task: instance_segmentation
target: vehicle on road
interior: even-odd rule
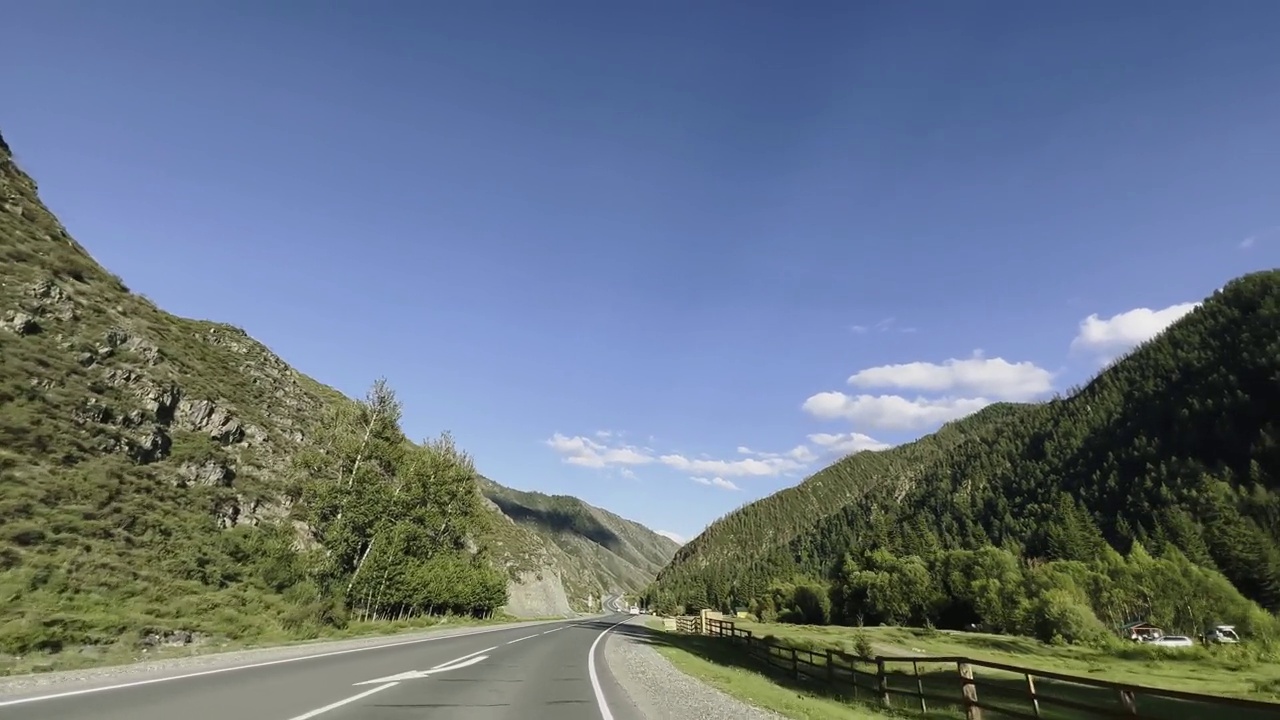
[[[636,606],[631,606],[629,610],[629,614],[634,615],[639,615],[640,613],[639,608]]]

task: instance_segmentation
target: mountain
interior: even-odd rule
[[[560,561],[566,587],[577,597],[592,595],[599,600],[602,591],[609,594],[637,593],[647,586],[678,549],[678,544],[634,522],[570,496],[521,491],[502,486],[486,478],[480,478],[480,488],[485,497],[517,527],[528,529],[568,558]]]
[[[1163,333],[1105,369],[1085,386],[1041,404],[995,404],[914,442],[883,451],[862,452],[842,459],[795,486],[750,504],[718,520],[680,550],[647,592],[652,602],[726,606],[748,604],[777,591],[775,586],[806,578],[838,586],[856,575],[864,580],[910,557],[931,559],[919,570],[940,583],[955,552],[998,551],[1028,567],[1047,562],[1095,563],[1102,574],[1115,571],[1116,556],[1151,551],[1225,577],[1239,594],[1272,612],[1280,610],[1280,271],[1272,270],[1236,278]],[[1123,615],[1151,600],[1118,602],[1113,614]]]
[[[0,657],[119,642],[183,629],[232,639],[315,634],[353,620],[380,620],[443,612],[548,616],[587,608],[607,591],[642,586],[674,554],[674,544],[638,525],[573,499],[516,492],[480,476],[471,460],[448,436],[412,443],[400,432],[400,403],[386,383],[375,382],[366,398],[356,401],[300,373],[238,327],[169,315],[101,267],[40,201],[35,183],[15,162],[9,146],[0,137],[0,598]]]

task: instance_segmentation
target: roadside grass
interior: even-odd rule
[[[426,616],[404,621],[351,621],[346,627],[304,637],[281,630],[268,631],[250,638],[210,637],[203,642],[179,646],[140,647],[135,640],[123,640],[111,645],[86,646],[79,649],[52,653],[34,653],[23,656],[0,656],[0,677],[115,666],[159,660],[209,655],[245,650],[299,646],[341,640],[392,636],[403,633],[528,622],[535,622],[568,619],[563,617],[518,618],[507,615],[496,615],[485,620],[466,616]]]
[[[735,621],[738,628],[750,631],[759,638],[771,635],[786,644],[813,650],[835,649],[853,653],[859,631],[865,634],[876,653],[886,656],[932,655],[937,656],[959,656],[1105,680],[1167,689],[1265,701],[1280,701],[1280,663],[1265,661],[1245,647],[1217,646],[1210,648],[1169,649],[1141,646],[1127,646],[1110,651],[1091,647],[1047,645],[1031,638],[916,628],[886,627],[853,628],[838,626],[808,626]]]
[[[634,625],[624,625],[616,630],[649,644],[681,671],[744,702],[796,720],[879,720],[908,717],[900,712],[881,712],[862,705],[851,704],[827,695],[822,688],[797,681],[752,663],[739,648],[712,637],[684,635],[663,631],[661,621],[649,621],[644,628]]]

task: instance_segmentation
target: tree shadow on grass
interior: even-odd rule
[[[770,666],[761,658],[759,649],[751,653],[743,641],[717,637],[679,634],[630,623],[615,627],[615,633],[652,646],[674,648],[720,666],[737,668],[754,673],[774,684],[800,694],[863,706],[893,715],[923,718],[964,718],[960,681],[955,663],[918,663],[918,676],[910,662],[889,664],[885,679],[890,692],[890,704],[886,708],[877,691],[875,678],[862,676],[855,682],[847,670],[826,671],[824,655],[815,653],[811,658],[819,667],[809,667],[797,677],[791,673],[789,656],[774,661],[783,667]],[[975,680],[984,718],[1038,717],[1044,720],[1085,720],[1120,716],[1125,712],[1117,690],[1041,678],[1036,678],[1036,694],[1040,698],[1038,715],[1028,696],[1026,676],[973,666]],[[1149,720],[1187,720],[1193,718],[1229,717],[1233,720],[1280,720],[1280,704],[1273,709],[1251,709],[1141,694],[1135,696],[1139,717]],[[919,698],[912,695],[920,690],[927,695],[925,712],[921,710]],[[795,647],[805,660],[810,659],[807,648]],[[874,673],[874,664],[868,663],[859,669]],[[1050,699],[1060,699],[1074,707],[1053,703]],[[602,630],[610,625],[602,622]]]

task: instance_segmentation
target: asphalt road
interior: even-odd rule
[[[643,720],[614,680],[604,662],[602,645],[609,629],[631,616],[612,615],[601,618],[551,623],[405,642],[391,639],[385,644],[357,651],[322,652],[292,660],[260,662],[224,669],[126,681],[115,686],[45,690],[46,694],[0,698],[0,716],[6,720],[274,720],[401,720],[421,718],[436,720]]]

